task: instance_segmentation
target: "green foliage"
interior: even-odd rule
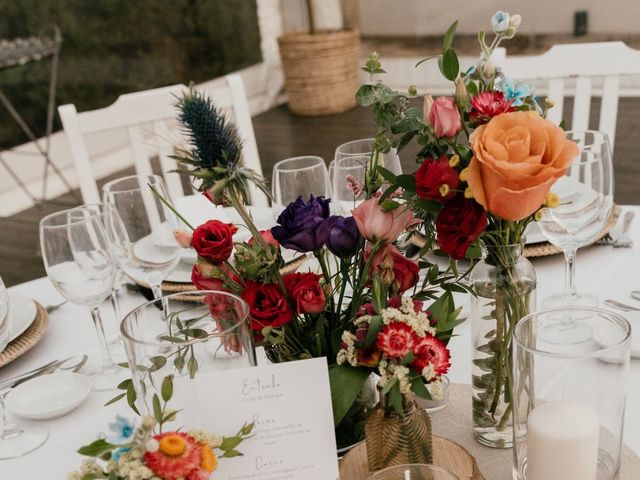
[[[329,377],[331,388],[331,392],[334,420],[335,426],[339,425],[353,404],[370,374],[370,370],[362,368],[354,368],[345,365],[343,366],[332,366],[329,370]]]
[[[202,82],[259,62],[261,58],[259,29],[255,0],[229,0],[221,1],[199,0],[114,0],[102,1],[68,0],[0,0],[0,8],[3,20],[0,24],[0,38],[10,39],[40,34],[49,24],[56,24],[62,31],[63,41],[60,59],[57,104],[74,103],[79,111],[101,108],[114,102],[120,94],[179,83]],[[39,137],[45,132],[50,59],[5,70],[0,70],[0,87]],[[28,140],[4,108],[0,108],[0,147],[18,145]],[[60,127],[56,114],[56,129]]]

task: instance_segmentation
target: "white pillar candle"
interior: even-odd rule
[[[597,414],[589,407],[575,403],[548,402],[534,409],[529,415],[527,425],[527,480],[596,480],[600,424]]]

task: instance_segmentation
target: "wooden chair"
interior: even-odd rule
[[[545,95],[556,103],[549,111],[548,118],[558,124],[562,121],[564,97],[568,94],[573,94],[574,102],[572,120],[569,126],[572,130],[589,130],[589,117],[592,95],[602,97],[598,129],[609,135],[612,151],[614,146],[621,76],[640,74],[640,51],[632,49],[622,42],[602,42],[598,43],[566,44],[556,45],[543,54],[536,56],[506,57],[501,63],[502,69],[507,77],[519,80],[533,81],[540,80],[549,83]],[[594,85],[601,82],[601,88],[593,89]]]
[[[169,157],[175,144],[184,141],[176,120],[177,112],[175,107],[176,99],[187,88],[183,84],[122,95],[110,106],[97,110],[78,113],[73,104],[61,105],[58,110],[69,144],[84,203],[100,203],[100,197],[93,172],[85,136],[124,129],[137,175],[152,174],[151,158],[157,157],[170,195],[173,199],[186,195],[194,194],[194,190],[185,191],[179,174],[169,172],[176,169],[176,162]],[[262,175],[262,170],[248,105],[242,80],[236,73],[225,77],[227,84],[225,88],[212,89],[205,92],[213,98],[215,104],[229,115],[234,122],[243,141],[243,159],[246,166]],[[251,191],[251,204],[258,206],[268,206],[267,196],[252,186]]]

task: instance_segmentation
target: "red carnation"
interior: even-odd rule
[[[411,327],[405,323],[399,322],[392,322],[387,325],[378,333],[376,345],[387,357],[400,360],[404,358],[411,351],[412,351],[418,340],[417,336]]]
[[[451,365],[450,362],[450,352],[442,341],[428,333],[424,338],[420,338],[414,348],[414,359],[412,365],[417,372],[421,374],[424,368],[433,364],[436,375],[442,375],[446,374]]]
[[[263,284],[252,281],[247,281],[241,297],[249,304],[252,329],[260,331],[266,326],[277,327],[281,326],[291,321],[293,317],[292,313],[288,307],[284,294],[278,285],[274,284]]]
[[[468,247],[472,242],[476,240],[486,227],[487,223],[486,211],[477,203],[473,200],[462,197],[458,197],[447,203],[439,213],[436,219],[436,228],[437,240],[441,250],[449,254],[453,259],[460,259],[464,258]]]
[[[416,189],[417,193],[421,198],[439,201],[447,200],[452,198],[456,195],[455,191],[458,187],[460,183],[459,175],[457,171],[449,165],[449,158],[445,155],[439,159],[425,158],[416,174]],[[443,197],[441,189],[443,185],[447,185],[447,191]]]
[[[326,303],[326,299],[323,291],[319,283],[321,276],[311,272],[305,273],[296,273],[284,275],[283,279],[286,289],[291,299],[295,305],[298,313],[320,313],[324,310]]]
[[[487,91],[477,95],[470,100],[472,108],[469,114],[469,119],[477,125],[483,124],[489,122],[493,117],[503,113],[516,111],[516,109],[513,105],[513,100],[507,100],[503,92],[497,91]]]
[[[238,229],[232,224],[226,224],[217,220],[211,220],[196,228],[193,234],[192,245],[199,256],[215,264],[218,264],[228,260],[231,255],[233,247],[233,235]]]

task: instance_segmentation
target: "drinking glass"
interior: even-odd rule
[[[8,391],[0,391],[0,460],[20,457],[34,450],[42,445],[48,437],[48,430],[42,426],[36,425],[18,425],[9,423],[6,413],[5,404],[5,397]],[[6,347],[9,342],[11,330],[11,305],[6,288],[0,277],[0,352]]]
[[[136,404],[140,412],[152,412],[152,398],[168,375],[173,377],[175,397],[172,401],[171,409],[179,409],[187,414],[196,415],[200,412],[206,412],[211,405],[195,405],[191,403],[204,396],[197,391],[205,385],[216,385],[208,376],[217,371],[254,366],[256,362],[251,329],[248,317],[249,309],[245,301],[230,293],[219,291],[195,291],[168,295],[163,298],[166,309],[166,318],[158,308],[158,300],[149,302],[133,310],[125,316],[121,324],[121,333],[124,341],[134,386],[137,397]]]
[[[419,464],[408,464],[393,466],[377,472],[367,479],[369,480],[460,480],[458,476],[442,468],[433,465]]]
[[[332,204],[336,213],[347,214],[354,208],[364,201],[366,194],[364,190],[366,166],[370,157],[362,156],[352,156],[343,158],[334,162],[331,174],[333,186]]]
[[[372,138],[351,141],[338,146],[335,151],[334,161],[356,156],[364,156],[368,157],[367,164],[371,158],[371,155],[374,147],[375,139]],[[396,149],[392,149],[387,153],[382,155],[379,164],[396,175],[402,174],[401,164]]]
[[[273,166],[272,185],[273,203],[272,208],[273,214],[276,219],[289,203],[293,202],[300,196],[307,200],[311,194],[317,196],[330,197],[331,189],[327,168],[323,158],[316,156],[300,156],[279,161]]]
[[[106,222],[111,241],[112,251],[121,269],[137,283],[149,286],[152,290],[155,298],[160,298],[162,294],[161,283],[175,268],[180,261],[181,249],[175,240],[173,233],[179,227],[176,215],[153,191],[168,201],[169,197],[163,179],[157,175],[142,176],[135,175],[110,181],[103,186],[103,202]]]
[[[570,307],[536,312],[522,318],[515,326],[513,337],[513,358],[514,480],[609,480],[615,478],[620,465],[625,403],[625,388],[630,363],[631,329],[629,322],[621,316],[610,311],[587,307]],[[558,318],[574,318],[575,323],[583,323],[590,334],[586,341],[580,343],[548,341],[543,333],[552,325],[558,322]]]
[[[87,306],[90,310],[98,337],[102,360],[101,368],[92,375],[93,390],[110,390],[117,385],[119,377],[118,367],[114,364],[107,346],[99,307],[110,295],[114,284],[115,270],[105,232],[102,224],[97,216],[87,211],[69,209],[46,216],[40,222],[40,240],[44,264],[48,277],[54,286],[64,298],[75,304]]]
[[[543,301],[544,308],[551,308],[569,305],[597,306],[598,302],[596,296],[578,293],[575,284],[575,266],[577,249],[594,241],[607,224],[613,207],[613,169],[609,139],[605,133],[597,131],[568,131],[565,136],[579,146],[579,154],[565,175],[556,182],[550,191],[559,195],[560,203],[558,207],[545,209],[538,225],[549,242],[563,250],[565,258],[565,292],[550,296]]]

